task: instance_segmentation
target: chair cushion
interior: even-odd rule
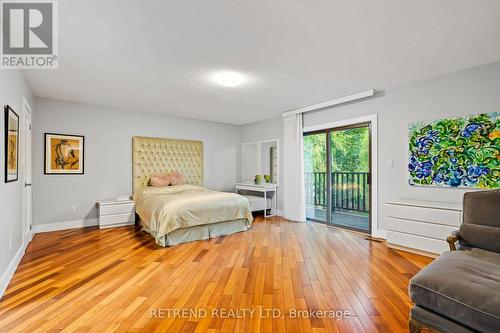
[[[453,319],[447,318],[416,305],[410,311],[411,318],[412,318],[433,328],[442,333],[477,333],[477,331],[463,326],[458,323]]]
[[[410,282],[410,296],[413,302],[417,305],[446,317],[479,332],[500,332],[500,254],[476,248],[466,250],[446,252],[414,276]]]
[[[471,224],[462,224],[460,228],[459,237],[460,245],[468,247],[476,247],[485,250],[500,253],[500,228],[483,225]]]
[[[470,224],[483,225],[493,227],[500,228],[500,220],[498,217],[500,214],[500,189],[496,190],[469,192],[465,193],[463,200],[463,224]]]

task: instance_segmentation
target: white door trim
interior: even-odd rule
[[[32,145],[30,141],[30,150],[28,153],[28,147],[27,142],[28,136],[28,132],[30,129],[26,127],[26,120],[29,115],[30,123],[32,125],[32,117],[33,113],[30,105],[26,98],[23,95],[23,126],[24,132],[22,141],[24,146],[23,153],[23,198],[23,228],[22,232],[23,236],[23,242],[26,244],[30,242],[33,236],[32,223],[32,197],[30,203],[30,208],[31,212],[27,215],[27,208],[26,206],[28,202],[26,195],[26,190],[24,186],[26,182],[32,182]],[[27,171],[30,167],[30,177],[31,179],[27,179]],[[32,142],[32,131],[31,133],[30,140]],[[32,196],[32,188],[31,190],[31,198]],[[28,160],[28,154],[29,153],[30,155]]]
[[[371,236],[376,237],[385,238],[385,231],[378,227],[378,151],[377,114],[363,116],[354,118],[346,119],[328,123],[324,123],[317,125],[304,127],[302,132],[310,132],[324,130],[332,128],[341,127],[360,123],[369,122],[371,123],[371,154],[372,162],[371,160],[372,186],[372,196],[371,215]]]

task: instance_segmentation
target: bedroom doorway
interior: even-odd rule
[[[371,169],[372,164],[371,157],[371,122],[362,122],[353,124],[314,131],[304,133],[304,171],[306,211],[306,218],[311,221],[318,222],[371,234],[372,233],[371,214],[372,191],[371,180],[372,176]]]

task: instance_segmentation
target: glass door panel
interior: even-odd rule
[[[332,129],[329,137],[330,167],[331,173],[330,177],[331,199],[329,219],[329,223],[342,227],[358,230],[369,233],[371,228],[370,218],[370,124],[361,124],[344,128]]]
[[[306,218],[310,220],[327,223],[328,219],[328,204],[328,190],[327,186],[328,182],[327,172],[328,168],[327,157],[327,147],[328,141],[326,132],[320,132],[318,133],[308,133],[304,134],[304,165],[306,214]]]

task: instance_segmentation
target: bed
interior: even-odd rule
[[[248,200],[239,194],[214,191],[203,188],[203,143],[199,141],[177,140],[172,139],[141,137],[133,137],[133,152],[132,156],[133,174],[133,196],[142,228],[153,236],[158,244],[162,246],[170,246],[196,240],[202,240],[248,230],[253,220]],[[162,187],[148,187],[151,176],[156,173],[178,171],[183,173],[187,181],[186,185]]]

